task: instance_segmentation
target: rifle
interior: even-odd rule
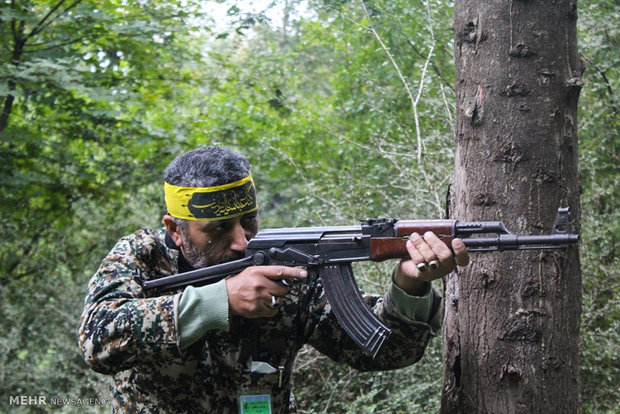
[[[310,280],[320,278],[328,300],[337,318],[348,335],[366,352],[374,358],[391,332],[371,311],[364,301],[357,287],[351,268],[352,261],[380,261],[410,257],[405,245],[409,236],[413,233],[423,234],[428,231],[434,232],[449,247],[453,238],[461,238],[470,252],[487,252],[511,250],[550,249],[563,249],[578,241],[579,236],[570,232],[570,208],[559,208],[558,217],[551,235],[519,235],[509,232],[501,221],[465,222],[454,220],[399,220],[391,218],[363,219],[360,226],[347,226],[266,229],[260,231],[247,244],[245,258],[158,279],[141,281],[143,289],[161,292],[190,285],[199,286],[214,283],[228,276],[236,274],[250,266],[267,265],[300,266],[307,268]],[[495,234],[491,237],[471,237],[479,234]]]

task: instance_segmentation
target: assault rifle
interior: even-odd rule
[[[561,249],[577,242],[580,236],[570,233],[570,213],[568,208],[560,208],[553,232],[549,235],[519,235],[509,232],[501,221],[465,222],[454,220],[400,220],[389,218],[362,220],[362,224],[357,226],[344,226],[268,229],[262,230],[248,242],[245,258],[158,279],[142,281],[143,289],[161,292],[190,285],[197,286],[213,283],[231,275],[237,274],[249,266],[268,265],[301,266],[308,268],[309,280],[320,278],[328,300],[337,318],[347,333],[365,352],[374,357],[391,332],[371,311],[364,301],[357,287],[351,268],[351,263],[359,261],[380,261],[409,257],[405,244],[411,233],[423,234],[428,231],[434,232],[449,247],[453,238],[461,238],[470,252],[483,252],[538,249]],[[481,234],[494,234],[490,237],[473,236]]]

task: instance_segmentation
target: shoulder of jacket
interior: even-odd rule
[[[168,262],[176,262],[178,255],[178,251],[167,247],[165,241],[165,235],[166,233],[164,227],[156,230],[146,229],[140,229],[131,234],[121,238],[113,249],[113,252],[125,255],[133,255],[139,260],[147,264],[155,265],[159,264],[163,261]]]

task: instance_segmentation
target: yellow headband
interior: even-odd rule
[[[199,188],[195,187],[183,187],[175,186],[165,182],[164,186],[165,196],[165,201],[169,214],[180,219],[205,221],[224,220],[240,216],[258,210],[254,184],[250,174],[242,180],[219,186]]]

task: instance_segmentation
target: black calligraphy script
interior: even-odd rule
[[[204,219],[224,219],[237,216],[256,210],[257,206],[255,192],[255,188],[252,181],[249,181],[240,186],[212,192],[195,192],[192,196],[188,203],[188,208],[190,212],[195,218]]]

